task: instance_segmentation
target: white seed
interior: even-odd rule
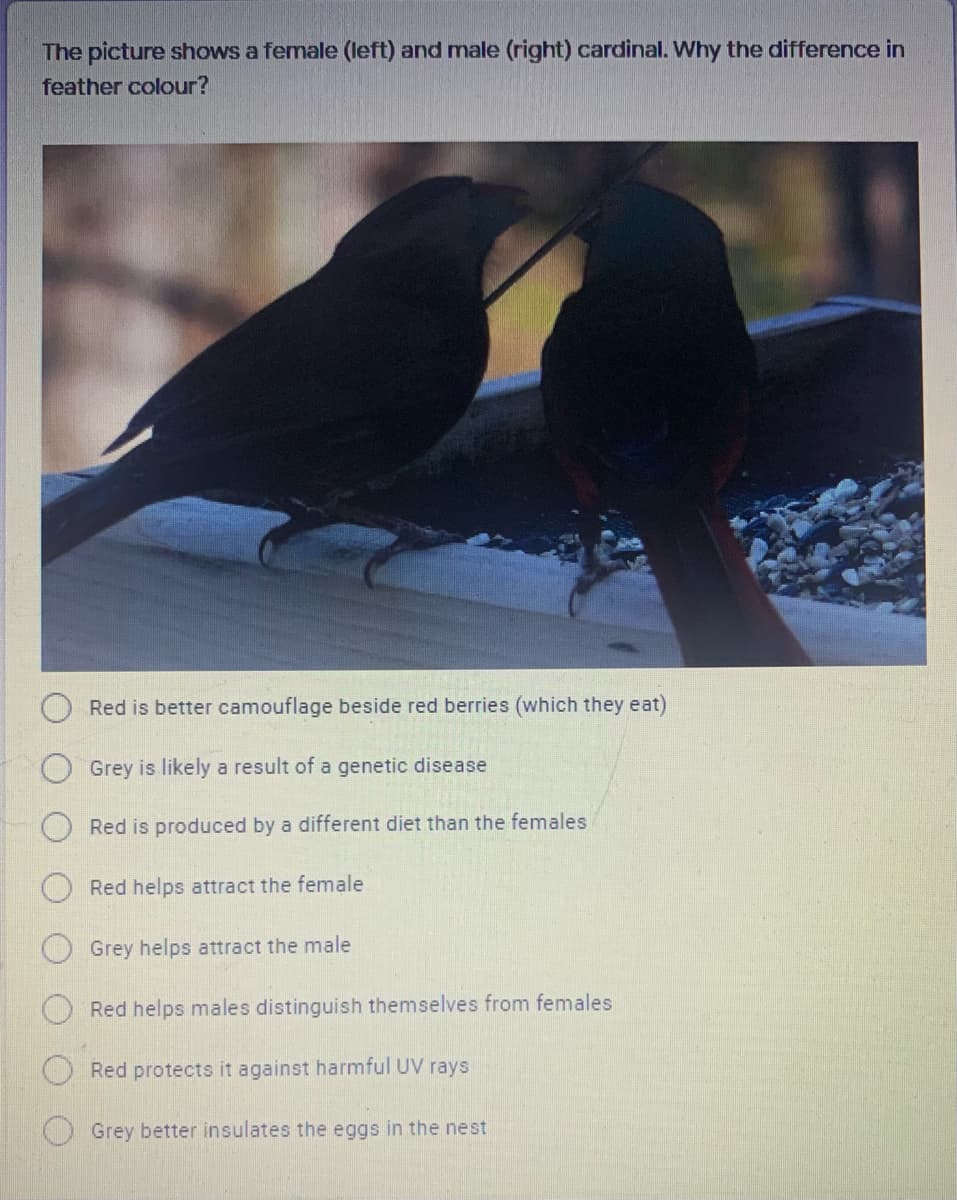
[[[802,539],[813,527],[813,523],[800,516],[794,522],[792,526],[792,532],[797,539]]]
[[[872,486],[869,493],[871,501],[877,501],[887,493],[893,485],[892,479],[885,479],[879,481]]]
[[[768,544],[763,538],[755,537],[752,542],[749,553],[749,560],[755,565],[761,562],[766,556],[769,549]]]
[[[773,513],[768,518],[768,524],[770,529],[781,535],[785,535],[788,530],[787,522],[784,516],[779,513]]]

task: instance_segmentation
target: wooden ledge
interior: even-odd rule
[[[342,525],[304,535],[278,551],[267,569],[255,557],[261,536],[278,522],[274,513],[188,498],[150,506],[43,569],[43,670],[247,670],[679,667],[678,647],[654,579],[644,573],[619,573],[589,594],[577,619],[567,617],[566,605],[576,568],[560,561],[461,545],[397,556],[380,571],[373,591],[360,578],[367,557],[390,539],[386,533]],[[925,662],[925,623],[922,619],[793,599],[774,601],[818,665],[913,665]],[[48,501],[82,481],[76,476],[45,477],[42,497]]]

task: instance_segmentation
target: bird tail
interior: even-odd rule
[[[697,504],[679,504],[642,525],[642,538],[678,638],[687,666],[809,666],[812,662],[760,587],[716,499]]]
[[[104,529],[109,527],[146,505],[184,493],[185,489],[173,485],[156,464],[148,442],[135,448],[109,468],[44,506],[42,512],[42,564],[46,565]]]

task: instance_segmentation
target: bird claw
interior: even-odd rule
[[[275,552],[298,534],[327,526],[335,519],[326,508],[314,508],[294,499],[286,500],[284,507],[288,504],[289,520],[270,529],[261,539],[258,549],[258,557],[262,566],[267,567]]]
[[[259,544],[257,552],[257,556],[260,563],[263,567],[268,567],[272,554],[276,547],[276,543],[274,537],[275,530],[271,530],[264,535]],[[267,558],[267,549],[269,549],[270,552]]]
[[[283,524],[275,527],[267,532],[260,541],[257,552],[259,561],[263,567],[267,567],[274,553],[294,535],[301,526],[297,526],[297,522],[291,520]]]
[[[375,552],[367,561],[363,570],[363,579],[370,589],[374,587],[374,578],[377,571],[392,558],[405,551],[436,548],[443,545],[464,543],[465,537],[443,530],[434,530],[416,526],[410,526],[398,533],[393,542]]]
[[[574,618],[580,610],[576,605],[576,597],[584,597],[594,586],[609,576],[621,570],[627,569],[627,563],[621,560],[595,560],[584,563],[577,579],[569,595],[568,604],[569,617]]]

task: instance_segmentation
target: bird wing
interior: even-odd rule
[[[405,408],[411,418],[418,404],[428,405],[428,398],[418,398],[416,384],[448,362],[453,328],[462,329],[442,308],[366,286],[367,281],[352,269],[327,268],[266,306],[193,359],[159,389],[136,414],[107,451],[118,449],[152,426],[155,440],[164,443],[255,434],[282,429],[316,432]]]

